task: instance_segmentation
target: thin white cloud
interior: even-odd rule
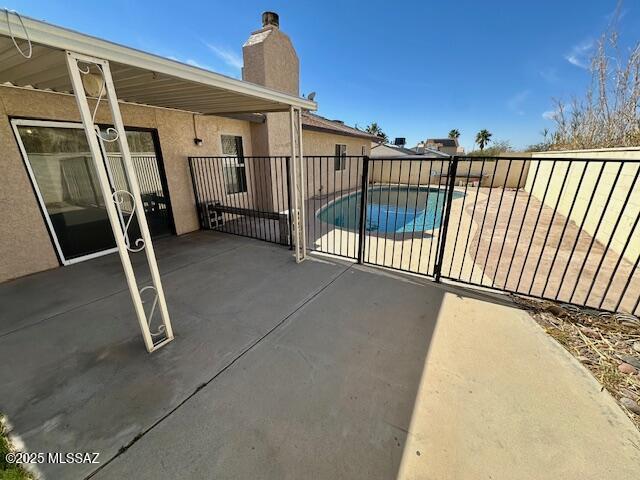
[[[238,70],[242,68],[243,64],[243,60],[237,53],[225,47],[218,46],[211,44],[207,42],[204,42],[207,47],[218,57],[226,64],[231,67]]]
[[[527,99],[532,92],[529,90],[524,90],[513,95],[507,102],[507,105],[509,109],[519,115],[524,115],[524,111],[522,105]]]
[[[193,66],[207,70],[211,71],[215,70],[210,66],[201,63],[193,59],[188,59],[183,62]]]
[[[594,41],[590,39],[582,42],[572,47],[571,51],[563,57],[571,64],[577,67],[584,69],[589,69],[589,55],[594,45]]]
[[[554,120],[558,114],[558,112],[554,110],[549,110],[551,111],[546,111],[542,113],[542,118],[546,120]]]

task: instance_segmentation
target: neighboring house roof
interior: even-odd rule
[[[380,158],[400,156],[414,157],[418,156],[421,158],[449,158],[449,155],[439,151],[427,148],[422,148],[421,152],[391,144],[379,144],[371,147],[371,158]]]
[[[371,156],[381,157],[386,156],[392,156],[415,155],[416,152],[410,149],[405,148],[397,145],[391,144],[383,144],[377,143],[371,147]]]
[[[412,149],[413,155],[417,155],[424,156],[431,158],[449,157],[450,155],[447,154],[438,150],[422,146],[417,146]]]
[[[424,142],[427,144],[439,144],[445,147],[457,147],[458,143],[456,139],[447,138],[444,138],[440,139],[428,139]]]
[[[307,112],[303,112],[302,117],[302,123],[303,129],[318,131],[353,137],[365,138],[374,141],[380,141],[379,137],[358,129],[346,125],[340,121],[330,120],[321,116]]]

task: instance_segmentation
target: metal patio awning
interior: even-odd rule
[[[136,174],[132,161],[119,103],[124,101],[203,114],[224,115],[271,112],[289,112],[292,168],[291,173],[295,206],[292,216],[296,234],[295,239],[296,261],[302,261],[305,255],[304,208],[299,208],[304,202],[304,172],[302,138],[302,109],[316,110],[314,102],[109,42],[5,11],[4,20],[0,18],[0,84],[73,94],[76,100],[108,218],[110,222],[140,328],[148,352],[152,352],[172,341],[174,336]],[[126,188],[115,190],[108,178],[102,142],[118,142],[128,183]],[[145,252],[151,279],[142,287],[135,275],[130,253]],[[102,100],[110,109],[113,127],[106,129],[111,138],[103,137],[95,122],[95,114]],[[132,239],[128,230],[135,213],[141,237]],[[126,198],[133,200],[134,206],[125,219],[122,207]],[[150,327],[157,312],[162,322],[155,332]],[[143,296],[153,296],[150,307],[145,308]],[[97,105],[89,107],[88,95],[95,95]],[[96,87],[96,81],[99,86],[95,94],[90,92]]]
[[[73,93],[65,58],[65,51],[72,51],[109,61],[116,91],[120,100],[147,105],[170,108],[204,114],[228,114],[289,111],[290,107],[308,110],[316,110],[317,106],[315,102],[165,58],[26,17],[12,15],[0,17],[0,84],[9,83],[14,86],[28,86],[39,89]],[[33,50],[31,59],[26,60],[14,46],[12,35],[24,52],[28,50],[27,37],[31,41]]]

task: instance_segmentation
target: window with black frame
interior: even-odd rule
[[[346,167],[347,145],[343,144],[336,144],[335,149],[334,168],[336,171],[340,170],[344,170]]]
[[[242,136],[222,135],[221,138],[223,155],[228,156],[223,167],[225,185],[227,194],[233,194],[247,192],[246,170],[243,151]]]

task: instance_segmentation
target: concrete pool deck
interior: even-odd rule
[[[640,477],[640,433],[593,377],[524,312],[480,293],[436,286],[425,280],[317,256],[297,266],[286,248],[215,232],[201,232],[154,242],[177,340],[150,356],[144,351],[117,256],[113,255],[0,284],[1,325],[0,348],[5,360],[0,367],[0,407],[26,449],[33,452],[100,451],[100,465],[39,465],[44,478],[148,479],[203,478],[270,478],[274,479],[507,478],[531,479],[636,478]]]

